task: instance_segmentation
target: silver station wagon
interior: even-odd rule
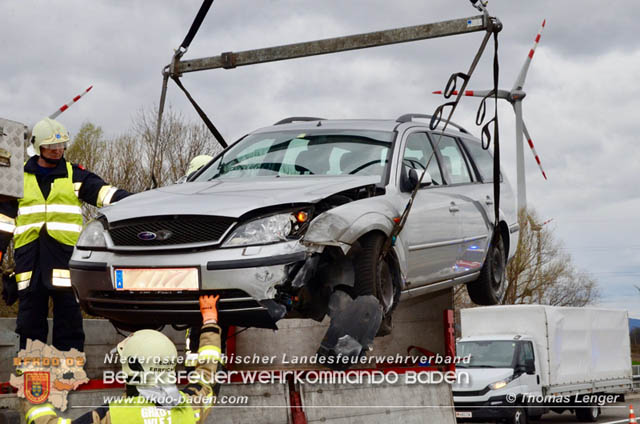
[[[271,328],[282,318],[300,317],[321,320],[328,314],[338,324],[337,338],[363,330],[369,334],[389,334],[393,309],[400,299],[420,296],[465,282],[472,300],[479,304],[499,304],[505,289],[505,266],[516,249],[518,230],[514,196],[506,178],[502,177],[499,228],[494,232],[493,158],[480,142],[461,127],[445,132],[429,130],[423,115],[409,114],[394,120],[330,120],[303,117],[289,118],[253,132],[233,144],[184,183],[140,193],[100,210],[101,215],[84,228],[70,263],[72,286],[85,312],[110,319],[118,327],[129,329],[179,323],[195,325],[199,321],[198,295],[220,294],[220,319],[226,324]],[[404,228],[393,240],[387,255],[381,253],[422,174],[422,180]],[[367,337],[353,336],[365,347]]]

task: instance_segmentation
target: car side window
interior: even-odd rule
[[[484,183],[489,183],[493,182],[493,158],[489,150],[483,149],[480,143],[472,140],[463,139],[464,146],[473,160]]]
[[[534,359],[534,354],[533,347],[531,342],[523,342],[520,347],[520,352],[519,354],[518,363],[523,365],[527,363],[527,361],[533,361]]]
[[[443,185],[443,180],[442,175],[437,158],[433,153],[433,149],[429,140],[425,133],[413,133],[408,136],[404,152],[403,161],[404,165],[410,168],[420,171],[424,170],[428,160],[429,162],[427,169],[432,179],[433,185]]]
[[[434,143],[438,149],[443,160],[443,167],[447,170],[451,180],[451,184],[470,183],[472,181],[466,161],[456,141],[453,137],[437,134],[433,134]]]

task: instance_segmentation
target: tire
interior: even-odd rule
[[[600,414],[600,408],[597,406],[593,406],[586,408],[575,408],[575,414],[578,421],[583,422],[596,422]]]
[[[527,424],[528,421],[526,411],[522,408],[518,408],[513,411],[513,412],[511,416],[508,420],[507,422],[511,424]]]
[[[388,256],[384,261],[380,259],[386,236],[376,233],[364,235],[359,241],[360,249],[354,259],[355,282],[352,293],[354,297],[372,295],[378,299],[383,309],[383,318],[377,336],[387,335],[391,333],[392,325],[392,314],[398,302],[400,295],[400,286],[394,282],[393,266]]]
[[[475,304],[482,305],[494,305],[502,303],[506,292],[506,255],[502,236],[498,234],[491,245],[479,277],[477,280],[467,283],[467,291],[471,299]]]

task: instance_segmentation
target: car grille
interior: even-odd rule
[[[470,396],[482,396],[489,392],[490,389],[487,385],[484,389],[472,391],[454,391],[452,392],[453,396],[459,397]]]
[[[115,246],[159,246],[188,244],[209,242],[216,244],[233,224],[235,220],[230,217],[186,215],[165,216],[123,221],[113,224],[109,230],[110,235]],[[156,235],[156,239],[146,240],[139,236],[144,233],[152,233]],[[169,237],[161,237],[164,235]]]
[[[218,310],[222,312],[229,312],[248,309],[261,308],[260,304],[245,292],[237,289],[224,289],[207,292],[183,292],[167,294],[132,292],[95,291],[86,299],[92,309],[99,311],[107,310],[112,311],[119,310],[127,312],[140,311],[145,311],[150,313],[168,311],[175,313],[183,312],[200,314],[199,295],[214,294],[220,295]]]

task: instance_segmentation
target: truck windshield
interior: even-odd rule
[[[513,361],[517,343],[513,341],[489,341],[474,341],[458,342],[456,346],[456,355],[461,358],[470,356],[470,363],[458,363],[455,367],[470,368],[513,368]]]
[[[207,181],[220,178],[266,177],[320,175],[335,176],[346,175],[369,176],[379,176],[381,180],[387,166],[393,133],[381,131],[311,131],[289,131],[253,134],[241,140],[226,151],[222,156],[212,163],[197,177],[194,181]]]

